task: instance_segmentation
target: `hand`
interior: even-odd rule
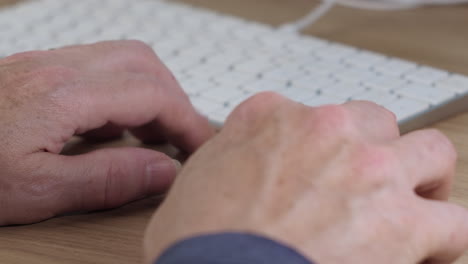
[[[249,232],[263,235],[292,246],[317,263],[337,264],[342,263],[378,263],[382,264],[409,263],[449,263],[458,257],[468,246],[468,214],[465,209],[445,202],[449,194],[457,155],[450,142],[439,132],[432,130],[419,131],[400,137],[394,115],[381,107],[365,102],[353,102],[342,105],[310,108],[274,94],[267,93],[253,97],[236,109],[220,133],[192,156],[178,177],[165,201],[154,216],[147,230],[145,242],[146,261],[150,262],[172,243],[191,236],[207,233],[231,231]]]
[[[18,54],[0,60],[0,142],[2,149],[0,156],[0,225],[34,223],[66,212],[111,208],[145,196],[166,191],[175,176],[177,167],[173,160],[164,154],[149,150],[137,148],[106,149],[78,156],[67,156],[59,155],[65,143],[74,135],[104,139],[118,135],[128,128],[143,141],[159,141],[166,139],[187,152],[192,152],[214,134],[207,120],[196,112],[173,77],[149,47],[139,41],[117,41],[89,45],[68,47],[51,51],[37,51]]]

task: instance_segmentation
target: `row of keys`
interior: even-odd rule
[[[221,123],[238,104],[256,93],[264,91],[275,91],[291,99],[311,106],[342,103],[351,100],[369,100],[385,106],[395,112],[400,120],[420,114],[468,93],[468,78],[463,76],[397,59],[309,36],[280,33],[269,26],[182,5],[163,1],[140,0],[137,4],[124,0],[80,1],[64,0],[43,0],[18,6],[10,10],[1,12],[0,19],[0,57],[26,50],[54,48],[58,46],[88,43],[111,39],[140,39],[151,45],[162,60],[174,74],[197,108],[216,122]],[[37,12],[45,4],[47,9]],[[17,17],[25,18],[18,23]]]

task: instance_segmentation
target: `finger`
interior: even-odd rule
[[[107,123],[107,124],[100,128],[85,132],[84,134],[79,135],[87,140],[92,141],[101,141],[115,139],[122,137],[123,133],[125,129],[116,125],[111,123]]]
[[[51,53],[56,54],[56,60],[60,60],[60,64],[81,70],[101,72],[105,71],[110,72],[129,72],[154,74],[158,76],[171,76],[168,69],[165,67],[151,47],[140,41],[132,40],[121,40],[119,41],[105,41],[92,44],[82,45],[77,45],[69,46],[51,51]]]
[[[257,127],[261,122],[258,121],[266,118],[274,113],[275,109],[279,108],[281,104],[292,104],[305,109],[305,106],[299,103],[295,102],[280,94],[270,91],[265,91],[256,94],[245,100],[236,107],[228,117],[223,127],[227,130],[231,130],[236,131],[240,127],[246,127],[250,129]]]
[[[188,152],[193,152],[215,133],[206,118],[202,116],[195,110],[187,96],[178,89],[177,84],[164,81],[152,76],[141,74],[100,74],[96,76],[89,76],[88,81],[72,93],[67,99],[71,105],[77,104],[84,105],[70,113],[74,118],[77,133],[81,133],[98,128],[110,122],[118,126],[127,127],[139,127],[149,123],[165,136],[171,143]]]
[[[432,201],[428,204],[423,204],[424,208],[427,208],[426,213],[421,221],[421,227],[425,229],[421,231],[421,244],[427,245],[427,254],[423,257],[428,257],[425,263],[438,264],[445,264],[452,263],[464,253],[468,248],[468,209],[452,204],[435,201]]]
[[[434,199],[447,200],[450,194],[452,184],[454,175],[457,156],[455,149],[448,139],[440,132],[436,130],[423,130],[409,133],[393,143],[395,150],[410,178],[409,179],[411,186],[419,195],[425,198]]]
[[[359,125],[359,129],[361,136],[367,140],[370,139],[379,142],[385,142],[399,138],[400,133],[396,118],[394,114],[386,109],[374,103],[365,101],[353,101],[342,104],[344,107],[349,110],[353,117],[353,120],[357,121]]]
[[[53,189],[55,196],[61,198],[50,201],[52,209],[56,215],[74,211],[86,211],[113,208],[150,195],[167,191],[176,175],[179,165],[169,157],[161,153],[150,150],[137,148],[117,148],[115,149],[105,149],[78,156],[63,156],[50,153],[40,153],[36,154],[45,168],[41,173],[47,174],[51,178],[61,181],[60,188]]]

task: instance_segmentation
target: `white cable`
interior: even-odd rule
[[[447,5],[454,4],[467,3],[468,0],[337,0],[337,3],[346,6],[356,8],[367,9],[388,10],[392,10],[413,8],[426,5]]]
[[[407,9],[416,7],[421,5],[412,1],[402,1],[396,0],[392,1],[374,0],[337,0],[339,4],[344,6],[361,9],[380,10],[390,10]]]
[[[338,4],[349,7],[362,9],[383,10],[393,10],[414,8],[425,5],[444,5],[468,3],[468,0],[323,0],[321,4],[304,17],[294,22],[283,25],[278,28],[281,31],[292,33],[297,33],[314,23],[327,13],[334,5]]]
[[[278,29],[284,32],[297,32],[301,31],[318,20],[330,10],[335,4],[336,0],[324,0],[318,7],[314,9],[308,14],[304,17],[295,22],[283,25]]]

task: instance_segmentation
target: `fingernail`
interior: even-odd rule
[[[166,172],[172,172],[169,174],[172,174],[175,167],[176,173],[179,173],[182,167],[181,163],[177,160],[171,158],[171,162],[168,160],[161,161],[154,163],[148,165],[146,169],[148,176],[151,177],[163,174],[166,174]]]
[[[181,162],[175,159],[172,160],[176,169],[177,174],[178,173],[180,172],[182,168],[182,164],[180,163]]]
[[[150,193],[159,193],[163,191],[166,191],[173,182],[176,176],[180,171],[182,167],[181,163],[177,160],[171,160],[167,159],[165,160],[150,164],[146,168],[147,186]],[[176,173],[174,175],[174,168]]]

